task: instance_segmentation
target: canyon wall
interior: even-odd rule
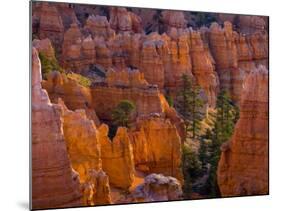
[[[83,201],[85,205],[94,205],[109,204],[111,203],[109,181],[108,175],[102,170],[101,150],[100,137],[99,132],[95,124],[92,120],[88,119],[84,109],[78,109],[74,111],[68,110],[63,101],[59,98],[58,102],[63,109],[62,118],[63,116],[63,128],[67,149],[71,163],[72,167],[79,173],[80,179],[81,184],[82,182]]]
[[[158,117],[152,117],[144,119],[139,119],[136,124],[135,128],[132,128],[130,133],[131,141],[133,148],[134,156],[134,160],[136,168],[142,171],[149,173],[160,173],[167,176],[171,176],[176,178],[181,181],[183,180],[181,169],[181,139],[179,135],[175,126],[169,121],[171,120]]]
[[[79,176],[73,172],[68,156],[63,134],[61,114],[62,110],[60,106],[51,103],[47,93],[41,86],[41,66],[37,51],[33,47],[32,54],[32,208],[40,208],[81,206],[82,204],[80,189]]]
[[[223,144],[221,148],[222,152],[218,167],[217,175],[218,183],[222,196],[238,196],[245,195],[268,194],[268,144],[268,133],[269,135],[268,120],[269,116],[268,111],[268,71],[264,66],[259,66],[258,68],[251,71],[245,80],[241,98],[240,113],[240,117],[235,127],[234,133],[230,141]]]
[[[93,106],[93,102],[91,92],[91,90],[87,87],[80,85],[77,80],[74,79],[65,74],[55,71],[48,74],[46,80],[42,81],[42,87],[47,90],[50,97],[51,102],[57,103],[59,98],[61,98],[65,104],[70,110],[83,109],[85,110],[88,117],[94,121],[96,125],[100,125],[99,120],[96,114]]]
[[[118,128],[115,136],[112,141],[108,137],[108,125],[102,124],[99,128],[100,136],[102,165],[104,170],[108,175],[110,184],[114,186],[119,188],[128,189],[132,184],[134,180],[134,172],[135,172],[132,148],[127,131],[127,128],[121,127]]]
[[[98,116],[107,121],[111,120],[111,114],[113,109],[118,105],[120,101],[125,99],[133,102],[136,106],[136,110],[134,116],[147,116],[151,113],[163,113],[164,111],[161,105],[160,97],[160,93],[157,87],[151,86],[144,80],[143,75],[136,70],[130,72],[126,71],[121,72],[115,71],[108,71],[106,82],[103,84],[94,84],[91,89],[93,101],[93,106]]]

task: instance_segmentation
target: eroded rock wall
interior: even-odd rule
[[[73,172],[67,152],[63,132],[63,123],[61,118],[62,108],[58,105],[52,104],[49,99],[47,92],[41,87],[41,66],[37,51],[33,47],[32,54],[32,208],[49,208],[62,207],[81,206],[82,204],[79,179],[79,176]]]
[[[251,71],[245,80],[240,107],[240,118],[235,127],[234,133],[230,141],[222,145],[221,149],[222,151],[217,173],[218,183],[222,196],[236,196],[262,194],[268,194],[268,175],[268,136],[269,132],[268,123],[268,71],[265,67],[259,66],[258,68]]]

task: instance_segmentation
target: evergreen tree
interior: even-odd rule
[[[185,128],[185,134],[187,138],[190,131],[192,135],[193,139],[197,137],[199,132],[201,128],[201,121],[202,115],[201,111],[203,106],[203,101],[200,97],[200,87],[196,85],[194,81],[193,81],[185,74],[183,74],[182,77],[183,87],[182,85],[182,90],[180,91],[177,106],[179,112],[182,116],[184,120]]]
[[[211,134],[207,134],[209,135],[211,140],[210,151],[210,161],[211,167],[206,187],[206,192],[208,192],[211,197],[215,197],[220,196],[219,189],[217,183],[217,174],[216,176],[217,167],[220,157],[220,148],[221,144],[229,140],[233,132],[235,124],[238,119],[239,112],[238,108],[232,102],[227,92],[223,90],[218,94],[216,109],[217,111],[213,129],[212,128]]]
[[[202,169],[205,170],[206,170],[207,166],[206,168],[208,161],[208,145],[205,140],[201,140],[200,144],[199,153],[199,160],[201,161],[202,165]]]
[[[182,170],[184,178],[184,184],[183,188],[184,194],[186,198],[190,198],[191,197],[192,189],[192,184],[201,174],[201,163],[198,158],[197,154],[191,148],[186,145],[183,145],[182,150]]]
[[[62,73],[63,72],[65,71],[59,66],[59,65],[58,61],[55,59],[50,59],[46,57],[44,53],[40,52],[39,51],[39,56],[41,64],[42,74],[42,76],[45,80],[47,75],[48,74],[53,71],[58,71]]]
[[[131,114],[135,109],[135,104],[128,100],[122,100],[112,112],[112,115],[113,123],[117,126],[129,127],[129,119]]]

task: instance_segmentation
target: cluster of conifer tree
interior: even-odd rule
[[[239,117],[239,109],[231,100],[227,91],[221,90],[217,98],[216,111],[213,115],[212,129],[208,129],[202,134],[201,122],[204,117],[203,109],[204,103],[200,94],[202,89],[189,76],[184,74],[182,77],[182,88],[177,99],[176,108],[180,114],[184,121],[185,129],[185,134],[184,141],[188,138],[194,140],[200,140],[200,147],[197,152],[193,150],[185,144],[183,144],[182,153],[182,169],[185,182],[183,188],[186,198],[190,198],[193,191],[192,188],[192,184],[199,178],[208,173],[208,178],[206,184],[200,190],[201,194],[211,197],[216,197],[220,196],[218,187],[216,174],[218,162],[220,157],[220,148],[221,144],[229,140],[233,132],[235,124]]]

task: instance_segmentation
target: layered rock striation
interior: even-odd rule
[[[90,119],[94,120],[96,125],[100,125],[99,120],[93,108],[93,102],[91,92],[91,90],[87,87],[80,85],[77,80],[67,76],[66,74],[57,72],[56,71],[48,74],[47,76],[47,80],[42,81],[42,85],[44,89],[46,89],[50,97],[51,102],[57,103],[59,98],[61,98],[65,104],[70,110],[83,109],[85,110],[87,115]]]
[[[99,128],[101,148],[101,156],[103,169],[107,174],[109,176],[109,180],[110,184],[116,187],[128,190],[132,184],[134,180],[134,172],[135,174],[134,161],[132,147],[130,141],[127,131],[127,128],[121,127],[118,128],[115,136],[112,141],[108,137],[108,125],[102,124]]]
[[[77,73],[81,73],[84,70],[88,70],[95,62],[96,56],[96,52],[95,43],[90,35],[86,37],[84,37],[76,23],[72,23],[70,27],[65,33],[64,35],[64,39],[62,47],[62,67],[67,71],[72,71]]]
[[[32,208],[45,208],[66,207],[81,206],[82,204],[79,179],[79,176],[73,172],[68,156],[63,133],[63,123],[61,117],[62,108],[58,105],[52,104],[49,99],[47,92],[41,88],[41,67],[37,52],[35,48],[33,48],[32,53]]]
[[[259,66],[258,68],[251,71],[245,80],[240,107],[240,117],[235,127],[234,133],[230,141],[222,145],[221,149],[222,151],[218,167],[217,174],[218,183],[222,196],[236,196],[262,194],[268,194],[268,144],[268,116],[268,71],[264,66]]]
[[[158,117],[150,117],[152,118],[137,121],[136,126],[130,133],[131,141],[133,148],[134,156],[134,160],[136,168],[142,171],[149,173],[161,173],[167,176],[173,176],[182,182],[181,161],[181,139],[177,132],[177,128],[171,123],[169,119],[166,119]]]

